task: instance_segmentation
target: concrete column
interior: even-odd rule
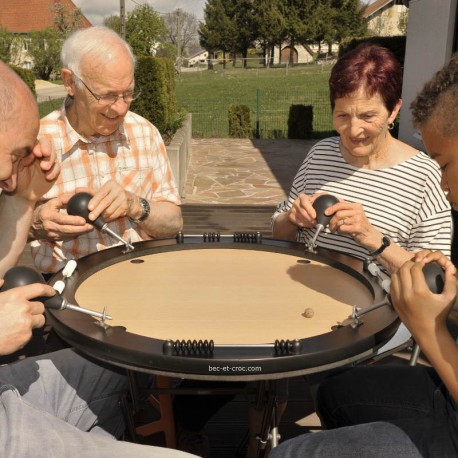
[[[423,86],[448,60],[453,52],[455,44],[454,40],[457,27],[457,6],[458,0],[411,0],[409,4],[409,15],[402,95],[403,103],[401,113],[399,139],[419,149],[423,149],[422,143],[412,126],[409,105]]]

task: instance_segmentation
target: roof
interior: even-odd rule
[[[376,0],[371,4],[367,6],[364,12],[364,17],[367,18],[371,16],[384,7],[389,4],[393,2],[393,0]]]
[[[54,20],[56,13],[50,11],[53,6],[58,2],[68,9],[77,9],[72,0],[0,0],[0,25],[11,32],[18,33],[26,33],[45,29],[49,27],[54,27]],[[84,15],[79,27],[87,28],[92,25]]]
[[[204,49],[200,49],[200,50],[187,57],[187,59],[191,59],[197,57],[206,52],[208,52]]]

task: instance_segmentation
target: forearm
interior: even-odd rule
[[[25,247],[30,226],[34,207],[34,202],[19,196],[2,193],[0,196],[0,224],[2,235],[0,242],[0,278],[2,278],[6,271],[17,263]]]
[[[148,234],[151,238],[156,239],[175,237],[178,232],[182,230],[183,224],[181,209],[179,206],[173,203],[164,201],[156,202],[149,201],[150,207],[150,214],[146,220],[138,223],[139,228]]]
[[[273,224],[272,230],[272,234],[273,238],[283,240],[297,241],[297,235],[298,227],[289,220],[289,212],[285,212],[278,215],[275,220]]]
[[[458,345],[450,334],[445,324],[434,325],[430,331],[417,331],[413,330],[413,335],[416,341],[431,364],[438,373],[442,381],[447,388],[454,400],[458,401]]]
[[[415,254],[403,248],[397,244],[391,241],[391,245],[385,249],[383,253],[374,257],[390,274],[397,270],[401,266],[407,261],[411,259]]]

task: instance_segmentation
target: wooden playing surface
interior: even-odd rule
[[[125,327],[129,332],[159,339],[186,340],[213,339],[216,344],[253,344],[270,343],[278,339],[304,338],[329,332],[332,326],[348,317],[351,313],[353,303],[362,308],[373,303],[371,293],[358,280],[340,270],[315,261],[305,264],[303,258],[280,253],[243,249],[192,249],[157,253],[134,259],[145,262],[136,263],[129,260],[118,263],[98,271],[80,285],[75,296],[79,306],[100,310],[107,305],[107,313],[114,317],[109,325]],[[315,314],[311,319],[302,315],[306,308],[312,308]]]

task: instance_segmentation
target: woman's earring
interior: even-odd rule
[[[395,122],[392,122],[388,124],[388,130],[393,130],[395,124],[393,123]]]

